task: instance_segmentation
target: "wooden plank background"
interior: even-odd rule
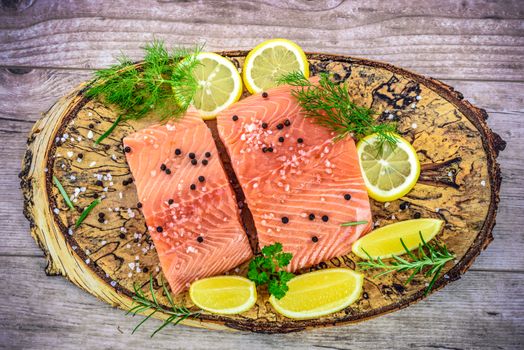
[[[68,349],[89,348],[219,349],[244,348],[348,349],[367,348],[461,349],[519,349],[524,342],[524,206],[521,201],[524,191],[524,1],[432,0],[405,1],[283,0],[244,1],[226,0],[201,1],[137,0],[88,1],[0,0],[0,135],[2,142],[0,157],[0,222],[3,234],[0,245],[0,348]],[[346,54],[386,61],[444,81],[463,93],[466,98],[489,112],[489,125],[509,143],[499,158],[502,167],[503,183],[494,241],[463,278],[420,303],[395,313],[356,325],[281,335],[216,332],[185,327],[169,328],[151,340],[148,335],[160,323],[152,321],[134,336],[129,333],[137,321],[102,303],[60,277],[45,277],[43,255],[29,235],[28,224],[22,214],[22,199],[17,177],[28,133],[34,121],[67,91],[90,76],[92,70],[112,63],[114,56],[123,51],[134,58],[139,58],[143,44],[154,38],[165,40],[169,45],[205,43],[208,50],[249,49],[266,38],[284,37],[297,41],[305,50]]]

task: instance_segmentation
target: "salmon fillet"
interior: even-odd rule
[[[197,279],[222,273],[251,258],[252,254],[248,239],[242,227],[234,195],[219,158],[215,144],[210,131],[195,111],[191,111],[178,122],[152,126],[127,136],[124,141],[127,160],[135,182],[142,211],[159,257],[162,269],[173,293],[179,293],[185,290],[191,282]]]
[[[305,118],[303,111],[291,93],[291,87],[283,86],[266,91],[268,96],[264,98],[259,94],[251,96],[231,106],[217,117],[219,134],[230,156],[233,168],[241,185],[254,219],[260,247],[281,242],[285,251],[293,253],[293,258],[288,268],[291,272],[349,252],[353,242],[370,229],[372,222],[369,199],[360,171],[355,144],[349,136],[334,143],[334,134],[324,127],[318,125],[310,118]],[[341,227],[342,222],[366,220],[367,224],[348,227]]]

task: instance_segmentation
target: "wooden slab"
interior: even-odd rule
[[[84,99],[83,85],[55,104],[33,128],[21,175],[25,199],[26,215],[30,221],[33,235],[49,259],[48,274],[61,274],[104,301],[125,309],[130,307],[133,282],[145,286],[150,273],[154,274],[156,283],[161,278],[156,257],[141,214],[136,207],[136,193],[133,185],[123,186],[122,181],[131,177],[119,142],[126,134],[144,126],[144,123],[125,123],[98,147],[92,141],[108,128],[115,116],[114,111],[98,102]],[[500,175],[496,157],[505,144],[485,123],[486,113],[463,100],[462,95],[445,84],[382,63],[342,56],[310,54],[313,73],[328,71],[335,73],[335,77],[346,82],[353,92],[355,101],[371,107],[379,113],[379,118],[397,120],[402,134],[416,147],[424,169],[419,183],[406,197],[386,205],[373,202],[373,212],[376,224],[381,225],[416,216],[442,218],[447,226],[439,237],[458,257],[436,284],[436,290],[463,274],[483,248],[491,241],[491,231],[494,225],[500,185]],[[288,332],[314,327],[358,321],[402,308],[422,298],[427,280],[419,278],[409,285],[403,286],[406,276],[398,275],[375,279],[372,272],[367,272],[363,299],[339,313],[312,321],[293,321],[275,314],[267,302],[267,295],[261,291],[256,307],[240,316],[220,316],[205,314],[198,320],[187,320],[188,324],[218,329],[233,328],[264,332]],[[50,179],[53,174],[60,178],[69,194],[76,188],[86,187],[78,196],[77,207],[86,207],[92,200],[95,193],[108,196],[78,230],[68,230],[80,214],[68,210]],[[356,257],[350,254],[321,264],[313,269],[341,266],[355,268]],[[94,185],[97,175],[111,173],[112,179],[104,181],[107,191]],[[246,52],[226,52],[240,66]],[[107,225],[98,223],[96,212],[104,211],[109,218]],[[186,294],[177,297],[178,302],[191,306]],[[400,210],[400,202],[406,202],[408,209]],[[245,273],[244,265],[235,273]],[[140,273],[136,268],[137,260],[140,264]],[[78,153],[84,157],[78,162]],[[165,301],[159,292],[156,296]]]

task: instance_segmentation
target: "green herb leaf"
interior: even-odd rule
[[[278,80],[278,84],[286,84],[298,87],[297,89],[292,90],[292,94],[296,99],[305,112],[307,117],[313,118],[317,124],[324,126],[337,134],[335,140],[351,135],[359,139],[367,135],[377,133],[382,142],[386,141],[392,144],[396,144],[396,138],[391,134],[396,131],[396,126],[390,123],[384,124],[377,123],[373,116],[374,112],[370,109],[353,103],[347,87],[342,83],[336,83],[330,80],[329,75],[321,72],[318,84],[313,84],[304,76],[302,72],[292,72],[282,76]]]
[[[390,258],[394,259],[388,264],[384,262],[381,258],[374,259],[362,248],[370,260],[357,263],[363,270],[372,269],[381,269],[386,270],[374,276],[377,277],[394,272],[413,271],[405,283],[410,283],[415,276],[421,273],[426,277],[434,276],[425,291],[426,296],[432,288],[446,263],[454,259],[455,255],[450,252],[445,245],[441,245],[437,243],[433,245],[426,242],[423,237],[421,232],[418,231],[422,242],[418,247],[416,255],[409,250],[401,238],[400,241],[411,261],[404,259],[399,256],[394,255]]]
[[[76,222],[75,227],[78,228],[88,215],[93,209],[97,205],[102,201],[100,199],[96,199],[87,207],[85,208]]]
[[[122,117],[120,114],[115,120],[108,130],[101,135],[95,142],[95,144],[98,144],[104,139],[108,136],[109,136],[119,123],[122,118]]]
[[[174,304],[173,300],[163,281],[161,282],[162,288],[172,308],[167,308],[161,305],[155,295],[155,291],[153,287],[153,277],[151,274],[148,285],[152,300],[149,299],[137,284],[133,284],[133,288],[136,294],[132,297],[135,304],[128,312],[134,316],[147,310],[152,311],[140,322],[139,322],[132,332],[133,333],[156,313],[159,312],[170,316],[150,335],[152,337],[167,326],[171,324],[175,326],[189,317],[196,318],[201,314],[202,310],[194,311],[190,311],[185,307]]]
[[[345,227],[350,226],[354,226],[359,225],[366,224],[369,222],[367,221],[356,221],[354,222],[350,222],[342,223],[341,226]]]
[[[288,290],[287,282],[289,282],[295,275],[281,269],[288,265],[292,258],[292,254],[290,253],[283,252],[282,244],[278,242],[272,245],[263,247],[261,250],[261,255],[254,257],[250,262],[247,275],[250,280],[254,281],[257,286],[267,284],[269,293],[279,299],[280,299],[285,295]]]
[[[115,105],[119,109],[121,119],[140,119],[152,114],[162,119],[178,118],[186,112],[198,87],[198,83],[193,74],[194,69],[199,63],[197,56],[201,49],[197,47],[193,50],[182,48],[176,48],[170,53],[161,41],[154,41],[144,46],[145,54],[144,61],[140,66],[136,66],[129,58],[123,55],[119,59],[119,63],[108,68],[100,70],[95,73],[95,80],[86,92],[86,97],[98,98],[107,103]],[[95,142],[98,143],[110,134],[118,124],[118,120]]]
[[[54,175],[53,177],[53,181],[56,186],[64,199],[67,205],[70,209],[74,209],[74,206],[70,199],[70,198],[60,182]]]

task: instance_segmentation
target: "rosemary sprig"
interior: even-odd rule
[[[341,226],[346,227],[350,226],[354,226],[363,224],[367,224],[369,222],[367,221],[356,221],[354,222],[350,222],[342,223]]]
[[[85,93],[87,97],[98,98],[117,107],[122,119],[140,119],[152,112],[161,119],[177,118],[183,115],[189,106],[198,87],[198,83],[193,74],[194,68],[199,64],[197,56],[201,48],[197,47],[193,50],[178,47],[169,53],[162,41],[155,41],[144,46],[145,55],[143,64],[137,67],[125,54],[118,58],[119,63],[108,68],[100,70],[95,73],[95,80]],[[109,130],[96,141],[97,144],[106,137],[116,127],[116,120]]]
[[[396,144],[396,139],[392,133],[396,131],[396,126],[390,123],[380,124],[373,118],[374,112],[370,109],[366,107],[360,106],[352,102],[349,92],[345,84],[331,81],[328,74],[321,72],[318,84],[314,84],[307,79],[302,72],[292,72],[282,76],[278,79],[278,83],[292,85],[300,88],[292,90],[293,95],[305,111],[307,117],[313,118],[318,124],[326,127],[337,134],[335,141],[350,135],[358,139],[370,134],[374,133],[378,134],[382,142],[386,141],[391,144]]]
[[[80,216],[77,220],[75,224],[75,227],[78,228],[88,215],[93,209],[96,205],[97,205],[102,201],[99,199],[97,199],[92,202],[91,202],[89,206],[84,209]]]
[[[135,293],[133,300],[136,304],[126,313],[129,314],[136,315],[147,310],[152,311],[133,329],[132,334],[150,318],[156,313],[159,312],[169,315],[169,317],[163,321],[162,325],[155,330],[151,335],[152,337],[168,325],[172,324],[175,326],[189,317],[197,318],[203,311],[191,311],[185,307],[174,304],[173,300],[163,281],[162,282],[162,288],[172,308],[168,309],[160,305],[155,295],[155,292],[153,286],[153,278],[150,274],[149,288],[152,298],[152,300],[146,297],[143,291],[135,284],[133,285]]]
[[[60,182],[56,177],[56,176],[53,175],[53,182],[56,186],[64,199],[67,205],[70,209],[74,209],[74,206],[72,202],[71,201],[69,196]]]
[[[424,239],[421,232],[419,231],[420,238],[422,243],[418,245],[417,256],[409,250],[401,238],[400,241],[405,250],[406,254],[411,258],[411,262],[397,255],[393,255],[391,263],[386,263],[380,258],[374,259],[362,248],[364,252],[368,257],[370,261],[366,261],[357,263],[363,270],[374,269],[383,269],[386,270],[374,276],[377,277],[394,272],[413,271],[404,284],[409,284],[417,274],[421,273],[426,277],[434,276],[433,277],[425,291],[426,296],[432,288],[445,264],[455,258],[455,255],[449,251],[445,245],[440,245],[438,242],[433,245],[427,243]]]

